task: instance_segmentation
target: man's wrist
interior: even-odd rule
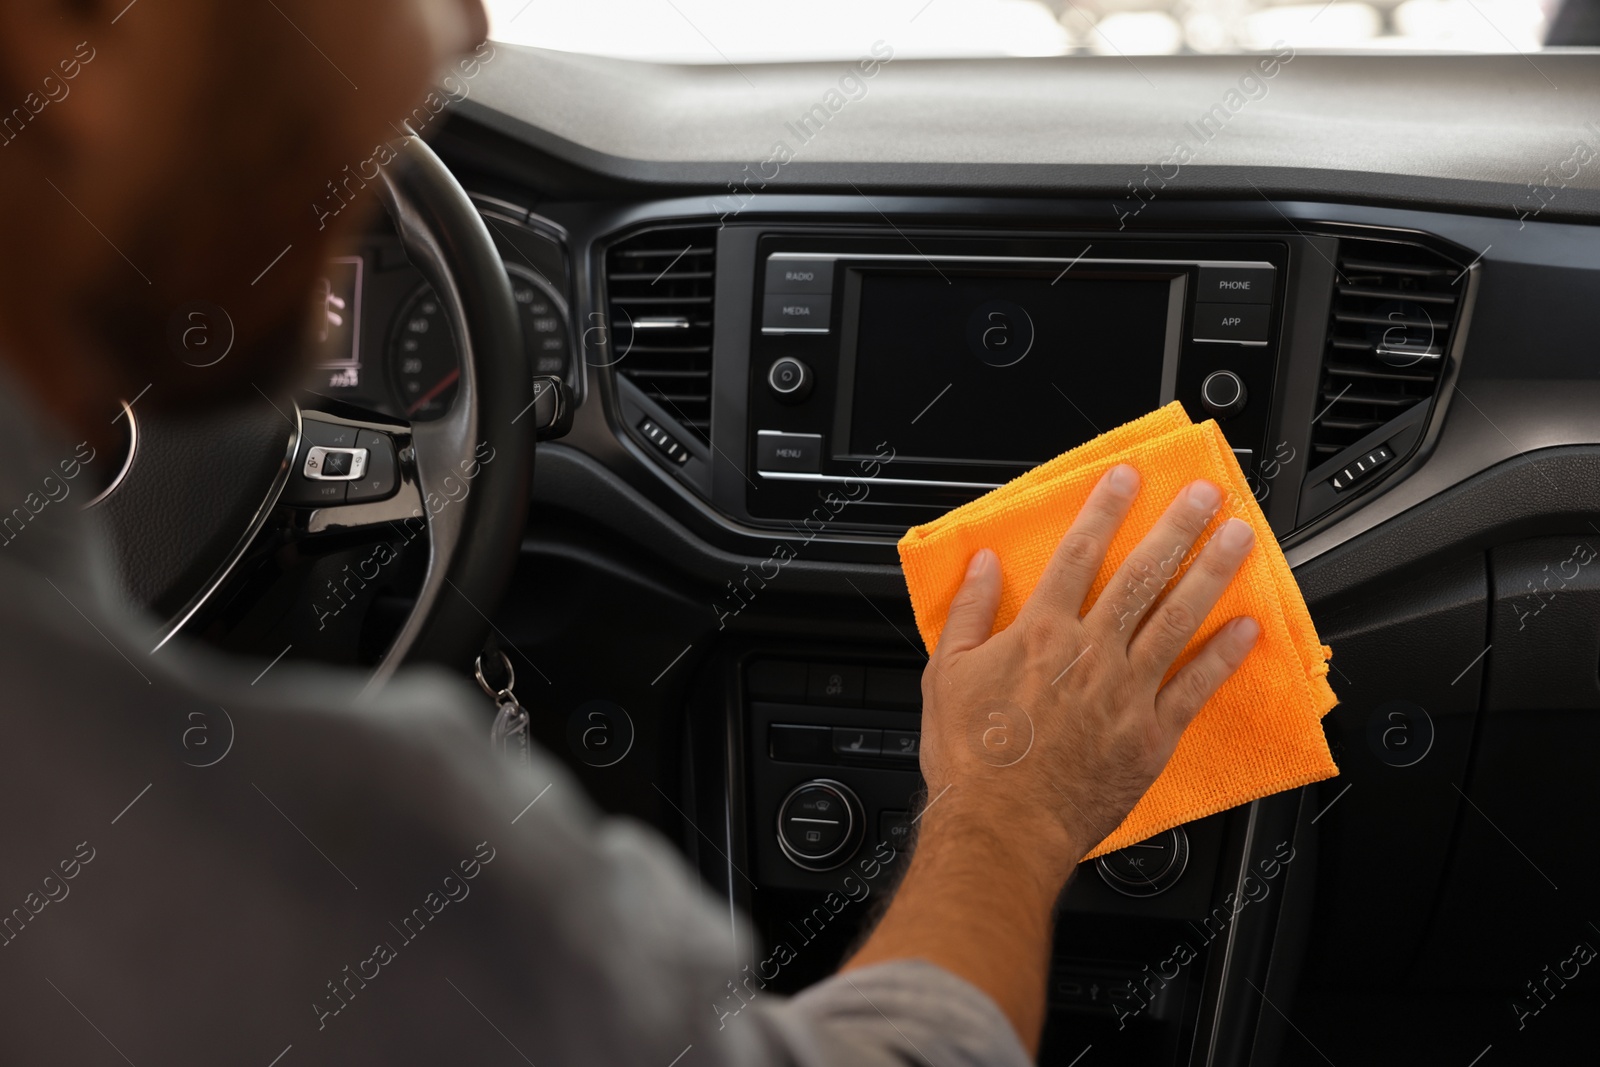
[[[1014,876],[1044,899],[1052,902],[1092,843],[1076,841],[1057,819],[1034,812],[1019,812],[1015,807],[981,803],[960,795],[960,786],[953,786],[929,805],[921,816],[914,864],[920,859],[937,862],[940,867],[970,867],[992,878],[997,872]]]

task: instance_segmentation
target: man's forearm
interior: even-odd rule
[[[1016,835],[998,835],[947,796],[948,814],[935,803],[923,820],[909,870],[878,927],[843,969],[848,970],[896,959],[920,958],[943,967],[987,993],[1010,1019],[1028,1052],[1036,1054],[1042,1030],[1055,901],[1070,871],[1041,865],[1040,854],[1070,854],[1044,848],[1019,856],[1004,842],[1017,840]]]

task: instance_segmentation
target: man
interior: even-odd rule
[[[1053,904],[1078,859],[1116,826],[1164,766],[1185,724],[1249,652],[1258,628],[1236,619],[1166,683],[1161,680],[1251,548],[1249,525],[1231,519],[1164,598],[1149,606],[1149,577],[1174,544],[1192,545],[1221,500],[1216,487],[1197,482],[1178,497],[1105,596],[1079,617],[1092,580],[1139,484],[1132,468],[1110,470],[1066,535],[1049,572],[1015,625],[991,637],[1003,560],[978,552],[924,680],[923,768],[932,802],[892,906],[840,974],[790,1001],[764,994],[733,1017],[713,1005],[755,993],[718,907],[665,843],[631,823],[599,817],[554,760],[540,755],[530,775],[490,760],[473,694],[442,673],[403,673],[377,698],[360,698],[361,679],[322,669],[245,665],[190,647],[147,656],[148,633],[109,602],[92,515],[50,489],[105,448],[119,396],[177,412],[217,406],[259,384],[292,379],[305,299],[323,259],[362,222],[353,210],[321,221],[310,210],[330,178],[384,137],[442,69],[486,33],[478,0],[7,0],[0,13],[0,183],[6,253],[0,258],[1,512],[20,501],[53,500],[0,549],[0,668],[6,707],[0,802],[7,829],[0,881],[0,1059],[7,1063],[307,1064],[311,1063],[762,1064],[1025,1063],[1040,1038]],[[238,334],[233,353],[206,375],[170,357],[163,342],[172,311],[198,298],[229,308]],[[996,768],[970,740],[982,707],[1000,699],[1028,710],[1037,733],[1028,760]],[[233,728],[225,758],[186,761],[175,739],[225,722]]]

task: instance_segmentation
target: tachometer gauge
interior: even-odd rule
[[[400,414],[416,422],[440,418],[449,410],[459,388],[460,364],[449,320],[431,286],[423,285],[405,305],[392,330],[389,351],[390,376]],[[565,302],[545,279],[525,268],[508,264],[507,269],[522,326],[530,374],[565,376],[569,360],[570,338]]]
[[[566,376],[571,342],[568,327],[568,313],[565,301],[543,277],[522,266],[507,264],[515,301],[520,311],[529,364],[535,376]]]

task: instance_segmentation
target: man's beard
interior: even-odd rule
[[[112,379],[123,401],[144,393],[138,404],[179,416],[282,395],[308,379],[315,348],[310,337],[312,279],[302,255],[292,255],[276,266],[277,276],[251,283],[229,277],[219,284],[217,271],[202,263],[175,263],[170,246],[164,262],[158,253],[142,261],[157,264],[156,285],[129,284],[127,276],[113,267],[80,305]]]
[[[108,357],[116,361],[120,399],[131,400],[145,390],[140,405],[175,415],[210,411],[266,396],[276,397],[305,379],[309,364],[306,300],[275,308],[270,318],[255,321],[207,301],[172,302],[168,312],[136,287],[126,287],[123,300],[96,301],[95,334]]]

